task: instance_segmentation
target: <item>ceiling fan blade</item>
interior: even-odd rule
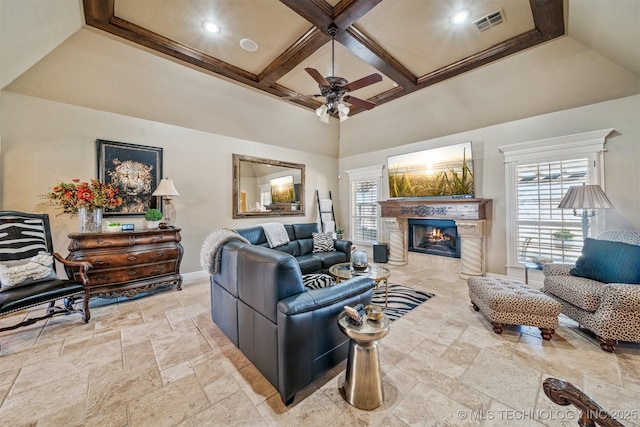
[[[344,101],[361,108],[366,110],[370,110],[374,108],[376,104],[372,102],[358,98],[348,95],[343,98]]]
[[[353,91],[372,84],[382,81],[382,77],[379,73],[374,73],[370,75],[357,80],[353,82],[349,83],[343,87],[347,91]]]
[[[373,102],[364,100],[364,99],[357,98],[354,96],[348,95],[341,99],[345,100],[344,101],[361,108],[364,110],[370,110],[377,105]]]
[[[321,75],[320,72],[313,68],[307,67],[306,66],[305,70],[320,86],[321,87],[332,87],[329,83],[326,79],[326,78]]]

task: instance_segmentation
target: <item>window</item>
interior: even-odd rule
[[[263,184],[259,186],[260,196],[260,202],[261,206],[268,206],[272,204],[271,188],[271,184]]]
[[[556,208],[571,185],[603,184],[603,155],[606,138],[614,129],[601,130],[597,131],[499,147],[505,158],[507,217],[507,258],[508,266],[519,266],[535,257],[551,258],[555,261],[569,263],[573,262],[580,256],[583,244],[583,238],[581,228],[581,217],[575,217],[572,211]],[[601,221],[603,215],[598,214],[590,221]]]
[[[583,240],[581,233],[581,219],[575,216],[569,211],[556,208],[571,185],[589,184],[589,157],[566,160],[516,164],[516,225],[518,253],[518,263],[530,262],[533,256],[539,256],[563,262],[572,263],[580,256]]]
[[[349,177],[350,195],[350,230],[349,239],[358,243],[374,243],[378,240],[379,224],[379,208],[380,193],[382,185],[382,171],[383,165],[346,171]]]

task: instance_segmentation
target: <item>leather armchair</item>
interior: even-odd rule
[[[301,270],[295,258],[287,253],[234,240],[226,243],[222,249],[220,269],[211,279],[212,319],[227,336],[258,369],[277,390],[285,404],[291,404],[296,393],[322,374],[346,358],[348,349],[348,339],[337,327],[337,318],[345,305],[369,304],[375,282],[366,276],[358,277],[327,288],[307,290],[303,286]]]

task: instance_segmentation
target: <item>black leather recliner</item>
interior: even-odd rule
[[[220,269],[211,279],[212,319],[228,337],[257,368],[278,391],[285,404],[291,404],[296,393],[322,374],[346,358],[348,349],[348,339],[337,327],[337,318],[345,305],[369,304],[375,282],[366,276],[358,277],[327,288],[306,290],[303,285],[300,267],[291,254],[234,240],[226,243],[222,249]]]

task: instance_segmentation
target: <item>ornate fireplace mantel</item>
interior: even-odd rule
[[[461,198],[457,199],[427,199],[423,200],[413,199],[397,199],[377,202],[381,205],[381,214],[389,231],[390,249],[389,264],[401,265],[405,264],[408,257],[407,244],[407,219],[412,218],[420,218],[449,219],[455,221],[461,241],[460,272],[460,277],[481,276],[485,275],[485,243],[484,238],[487,230],[486,223],[486,206],[492,199]]]
[[[419,200],[395,199],[377,202],[381,205],[381,217],[407,218],[432,218],[455,219],[466,219],[479,220],[486,219],[486,205],[491,199],[458,198],[454,199],[429,199]]]

